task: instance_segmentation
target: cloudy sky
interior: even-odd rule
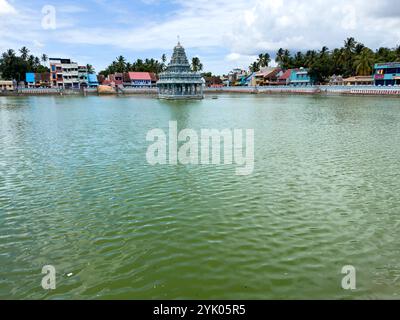
[[[281,47],[296,51],[308,49],[320,49],[324,44],[331,48],[341,46],[345,38],[352,36],[372,48],[383,46],[393,47],[400,44],[400,0],[197,0],[83,0],[79,1],[21,0],[0,0],[0,52],[10,48],[17,49],[24,45],[30,48],[34,54],[45,53],[52,57],[69,57],[82,64],[92,63],[99,72],[121,53],[130,61],[148,57],[158,58],[164,53],[170,56],[178,34],[190,57],[199,56],[207,70],[218,74],[225,73],[235,67],[248,67],[258,53],[267,52],[274,56],[276,51]]]

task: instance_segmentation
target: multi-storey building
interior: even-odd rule
[[[52,86],[59,88],[70,89],[74,88],[76,89],[80,88],[79,75],[79,68],[77,63],[73,62],[69,59],[51,58],[49,60],[50,64],[51,82]]]
[[[81,88],[84,87],[88,87],[88,71],[86,66],[78,66],[78,72],[79,84]]]
[[[379,63],[375,64],[374,69],[375,70],[374,75],[374,81],[376,86],[387,86],[400,85],[400,62],[394,62],[392,63]]]

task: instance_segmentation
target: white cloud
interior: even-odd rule
[[[11,14],[16,13],[16,12],[15,8],[11,5],[9,4],[7,0],[0,0],[0,15],[5,14]]]

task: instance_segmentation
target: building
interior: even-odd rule
[[[381,63],[375,64],[374,69],[374,82],[376,86],[387,86],[400,85],[400,62],[394,62],[392,63]]]
[[[155,87],[156,87],[157,82],[158,80],[158,76],[154,73],[149,73],[151,78],[151,85]]]
[[[245,70],[238,68],[236,68],[234,69],[228,73],[227,78],[227,86],[239,86],[246,85],[246,80],[248,76],[247,72]]]
[[[157,83],[159,98],[166,99],[203,99],[203,80],[200,74],[192,71],[184,49],[179,42],[175,48],[170,62],[167,67],[166,71],[160,74],[160,79]]]
[[[90,88],[97,88],[99,85],[98,78],[97,80],[97,75],[95,74],[87,74],[87,80],[89,89]]]
[[[88,87],[88,73],[87,66],[78,66],[78,74],[79,84],[81,88],[84,87],[82,88]]]
[[[13,91],[14,89],[14,83],[13,81],[1,80],[0,81],[0,91]]]
[[[152,85],[152,78],[149,72],[128,72],[124,77],[124,86],[134,87],[136,88],[151,87]]]
[[[290,84],[290,81],[292,70],[290,69],[282,73],[277,80],[277,84],[279,85],[283,85],[285,86]]]
[[[67,89],[80,89],[79,71],[79,67],[77,63],[73,62],[69,59],[51,58],[49,59],[50,65],[51,81],[52,87]]]
[[[212,77],[204,77],[206,87],[217,88],[223,87],[224,86],[223,82],[220,77],[214,76],[210,76]]]
[[[37,73],[35,73],[29,72],[25,74],[25,81],[24,88],[26,83],[26,87],[31,88],[46,88],[51,87],[50,74],[49,72]]]
[[[305,86],[312,85],[313,83],[309,74],[308,73],[308,69],[302,68],[298,69],[291,69],[290,81],[290,85],[297,86]]]
[[[277,85],[278,83],[278,79],[283,73],[281,69],[279,68],[271,67],[267,67],[262,69],[254,75],[253,86],[264,86]]]
[[[29,72],[27,74],[26,72],[25,81],[28,88],[34,88],[35,86],[36,81],[35,78],[35,73]]]
[[[372,85],[374,81],[372,76],[353,76],[355,77],[351,77],[343,79],[343,84],[347,86],[351,86],[353,85],[357,86],[362,85]]]
[[[344,80],[342,76],[340,75],[338,76],[334,75],[332,76],[331,76],[329,81],[329,85],[334,86],[343,86],[344,84]]]
[[[108,76],[108,80],[115,84],[115,86],[122,86],[124,82],[124,78],[126,74],[122,73],[114,73],[116,74],[111,74]]]
[[[245,86],[255,86],[255,78],[256,72],[253,72],[245,78]],[[220,80],[223,81],[223,79]]]

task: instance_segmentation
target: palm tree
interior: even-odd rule
[[[125,56],[124,58],[121,54],[120,56],[116,58],[116,66],[117,72],[121,72],[119,73],[125,72],[126,66],[126,61]]]
[[[43,63],[46,63],[48,60],[48,56],[46,54],[42,54],[41,59]]]
[[[21,58],[26,61],[28,57],[29,53],[30,52],[28,48],[24,46],[25,47],[23,47],[19,50],[21,54]]]
[[[357,43],[355,48],[355,52],[357,55],[361,54],[362,51],[365,47],[365,45],[361,43]]]
[[[192,66],[191,66],[193,71],[196,72],[202,71],[203,70],[203,66],[198,57],[194,57],[192,60]]]
[[[163,54],[161,58],[162,62],[165,64],[167,60],[166,54]]]
[[[400,61],[400,45],[398,45],[395,50],[395,52],[397,56],[397,60]]]
[[[308,50],[305,56],[305,65],[306,67],[310,67],[315,61],[317,57],[318,54],[317,53],[315,50]]]
[[[88,74],[94,74],[95,72],[94,73],[94,68],[91,64],[87,64],[87,70]]]
[[[374,61],[374,53],[368,48],[364,48],[361,52],[356,58],[354,64],[355,69],[356,67],[356,74],[362,76],[366,76],[371,75],[373,67]]]
[[[256,72],[260,71],[260,67],[258,63],[256,61],[251,64],[249,68],[251,72]]]
[[[270,55],[267,53],[263,54],[260,54],[258,59],[258,63],[259,67],[264,68],[264,67],[268,67],[268,66],[271,61]]]
[[[14,58],[15,56],[15,51],[12,49],[8,49],[6,52],[6,54],[9,56],[7,57],[11,57]]]
[[[344,48],[345,48],[347,52],[351,53],[354,52],[357,43],[353,37],[349,37],[351,38],[347,38],[344,43]]]
[[[34,63],[35,67],[36,67],[40,66],[40,62],[41,62],[39,57],[35,57],[34,59]]]
[[[277,53],[276,56],[275,60],[278,64],[278,65],[282,66],[284,57],[284,50],[281,48],[280,48]]]
[[[328,53],[329,49],[328,47],[324,46],[323,45],[323,49],[322,47],[320,54],[322,55],[320,56],[324,56]]]

